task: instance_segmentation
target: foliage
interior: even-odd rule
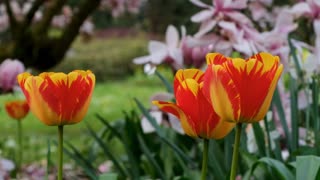
[[[136,68],[131,61],[134,57],[139,56],[145,53],[145,46],[146,38],[144,34],[137,34],[136,37],[129,37],[131,36],[120,38],[112,37],[108,39],[94,39],[90,42],[84,45],[80,38],[77,40],[69,51],[67,56],[65,60],[51,70],[56,71],[69,72],[75,69],[89,69],[94,72],[95,75],[98,82],[109,80],[123,79],[128,76],[133,74]]]

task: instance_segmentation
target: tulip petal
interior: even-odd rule
[[[186,70],[181,69],[176,72],[176,73],[174,81],[174,88],[175,92],[177,91],[177,87],[181,85],[181,83],[187,79],[193,79],[197,82],[200,83],[202,81],[204,73],[201,70],[197,69],[184,69]]]
[[[217,53],[208,53],[206,56],[207,63],[208,65],[212,64],[219,65],[229,60],[231,59],[227,57],[226,57],[221,54]]]
[[[204,80],[204,84],[203,91],[206,97],[208,97],[214,109],[219,116],[225,121],[231,122],[235,122],[238,118],[240,113],[240,98],[238,90],[235,84],[231,78],[228,72],[220,65],[209,65],[205,73]]]
[[[278,66],[279,62],[279,58],[271,55],[267,53],[261,53],[254,56],[247,61],[239,58],[236,58],[224,64],[225,68],[228,72],[235,85],[239,91],[241,99],[240,105],[241,109],[240,120],[242,122],[252,122],[261,120],[267,111],[268,106],[269,107],[276,83],[282,71],[282,65]],[[277,77],[275,80],[275,75]]]
[[[192,137],[197,137],[197,135],[194,130],[194,124],[189,124],[192,123],[188,119],[185,113],[175,104],[170,102],[156,101],[152,101],[153,104],[158,106],[161,110],[172,114],[176,116],[180,121],[181,125],[183,129],[186,134]]]
[[[177,105],[185,112],[188,112],[188,117],[192,123],[197,125],[193,127],[195,131],[199,137],[208,138],[214,128],[220,119],[218,115],[214,112],[209,101],[205,97],[202,92],[200,84],[193,79],[187,79],[180,84],[182,85],[178,87],[176,98]]]
[[[260,110],[257,114],[255,118],[256,121],[258,121],[262,119],[265,115],[267,112],[271,102],[272,98],[273,95],[278,81],[282,73],[283,69],[283,65],[281,63],[277,69],[274,75],[273,74],[273,78],[268,90],[268,92],[261,106]]]

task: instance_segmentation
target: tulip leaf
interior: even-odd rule
[[[156,161],[152,155],[150,151],[144,141],[140,134],[136,135],[138,136],[138,140],[141,148],[142,148],[142,150],[146,156],[148,160],[153,166],[157,172],[158,174],[161,178],[162,179],[167,179],[164,174],[161,168],[160,167],[160,166]]]
[[[157,134],[161,137],[164,137],[164,133],[156,121],[150,114],[148,111],[142,104],[138,99],[134,98],[134,100],[136,103],[138,107],[142,113],[147,119],[150,123],[155,129]]]
[[[289,85],[290,91],[290,98],[291,116],[291,130],[292,128],[291,137],[291,148],[292,152],[295,152],[298,148],[299,135],[298,118],[298,114],[298,92],[297,87],[296,80],[291,77],[293,76],[290,76],[290,81]]]
[[[127,153],[130,166],[128,169],[131,175],[131,178],[129,179],[138,179],[139,177],[139,171],[136,157],[133,154],[131,146],[130,147],[129,143],[134,143],[134,141],[133,137],[135,136],[130,136],[130,139],[126,138],[126,132],[127,134],[130,130],[134,129],[135,126],[133,118],[137,118],[135,117],[129,117],[129,116],[125,111],[125,124],[126,130],[122,133],[111,125],[110,123],[101,116],[98,114],[96,114],[96,116],[111,132],[124,146]],[[131,128],[127,128],[128,125]],[[134,130],[135,133],[138,131]],[[130,141],[132,142],[127,142]]]
[[[241,160],[242,160],[245,167],[243,168],[246,169],[250,169],[244,174],[243,179],[244,180],[258,179],[260,180],[264,179],[268,179],[268,175],[266,174],[267,172],[267,168],[264,166],[257,166],[252,174],[251,175],[251,171],[250,167],[252,167],[258,160],[256,156],[249,153],[248,152],[241,149],[240,148],[239,154],[240,152]],[[254,177],[256,178],[253,178]],[[260,178],[257,178],[258,177]]]
[[[312,93],[312,104],[311,104],[313,120],[313,124],[314,128],[313,128],[315,140],[315,146],[318,153],[320,154],[320,137],[319,130],[320,132],[319,113],[319,79],[315,77],[312,77],[311,91]]]
[[[85,158],[72,144],[67,141],[64,141],[67,146],[73,151],[74,155],[76,155],[82,162],[86,164],[86,166],[90,168],[92,170],[94,170],[95,169],[90,161]]]
[[[254,135],[260,156],[266,156],[266,154],[265,149],[266,151],[265,140],[264,133],[259,123],[258,122],[256,123],[252,123],[252,124]]]
[[[320,179],[320,171],[319,173],[320,165],[320,157],[315,156],[311,155],[306,155],[308,156],[298,156],[296,162],[296,175],[297,175],[296,179],[308,180],[315,179]]]
[[[210,174],[214,175],[214,179],[226,179],[227,175],[226,169],[224,168],[225,166],[224,158],[223,158],[224,156],[222,152],[221,148],[217,142],[215,141],[217,140],[210,140],[209,143],[209,147],[208,166],[209,172],[213,172]]]
[[[112,127],[112,125],[101,116],[99,114],[95,114],[95,115],[100,121],[101,122],[111,131],[111,133],[120,139],[121,139],[121,135],[116,129]]]
[[[294,61],[298,76],[299,77],[301,77],[302,79],[303,75],[303,74],[301,66],[298,59],[297,55],[295,51],[296,51],[296,48],[293,46],[290,36],[288,38],[288,42],[290,50],[290,54],[293,58],[293,62]]]
[[[99,178],[97,179],[102,180],[117,180],[118,179],[118,175],[115,173],[106,173],[99,175]]]
[[[134,98],[134,100],[138,106],[138,107],[143,114],[155,129],[157,134],[163,142],[170,146],[177,154],[179,154],[184,161],[188,162],[193,164],[193,161],[177,146],[166,138],[164,131],[163,131],[154,119],[142,104],[138,99]]]
[[[285,135],[285,137],[291,137],[289,131],[288,126],[286,120],[284,109],[283,105],[282,104],[278,88],[275,89],[277,90],[275,90],[272,102],[273,104],[277,109],[278,114],[279,116],[280,122],[284,131]],[[287,138],[287,146],[289,149],[290,152],[291,150],[291,138]]]
[[[155,71],[156,76],[159,77],[160,80],[162,81],[166,88],[169,93],[174,93],[174,92],[173,88],[172,83],[169,82],[162,74],[157,71]]]
[[[95,172],[95,170],[91,169],[88,165],[83,162],[80,157],[73,152],[73,153],[68,150],[67,148],[63,147],[63,152],[71,158],[76,161],[77,165],[79,165],[90,178],[94,180],[97,180],[98,178]],[[57,143],[58,142],[54,141],[55,145],[57,145]]]
[[[90,126],[91,125],[87,124],[87,128],[89,131],[89,132],[91,135],[98,143],[103,150],[104,154],[110,158],[114,164],[114,165],[121,175],[121,176],[126,177],[128,176],[128,172],[124,169],[116,158],[111,152],[107,146],[102,139],[98,137],[98,136]]]
[[[259,164],[264,164],[271,168],[277,178],[277,179],[282,180],[290,180],[295,179],[294,174],[287,168],[285,164],[284,164],[280,161],[271,158],[265,157],[263,157],[253,164],[250,170],[250,175],[252,175]],[[272,172],[271,174],[273,174]]]

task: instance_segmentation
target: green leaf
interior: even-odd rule
[[[150,114],[148,111],[138,99],[134,98],[134,100],[144,116],[145,116],[150,123],[155,129],[156,132],[159,136],[164,137],[164,133],[162,129],[160,127],[156,121]]]
[[[96,180],[97,178],[97,176],[94,169],[91,169],[88,165],[84,163],[78,155],[77,156],[75,152],[73,152],[69,151],[67,148],[63,147],[63,152],[76,162],[78,166],[79,165],[84,170],[85,174],[89,176],[90,178],[91,179]],[[55,141],[53,141],[56,146],[57,144],[57,142]]]
[[[162,74],[157,71],[155,71],[156,76],[159,77],[159,78],[164,84],[168,92],[173,93],[174,93],[174,92],[173,88],[172,83],[169,82],[165,77],[161,75]]]
[[[277,109],[277,110],[280,120],[282,126],[285,134],[285,137],[291,137],[289,131],[285,116],[284,109],[282,105],[281,99],[280,97],[278,88],[277,88],[274,93],[273,99],[272,102],[275,106]],[[292,141],[291,143],[291,138],[287,138],[287,147],[289,148],[289,152],[291,152],[291,147]]]
[[[117,180],[118,176],[118,174],[114,173],[106,173],[99,175],[98,179],[101,180]]]
[[[259,123],[252,123],[253,130],[256,142],[258,147],[259,154],[262,158],[262,156],[266,156],[266,151],[265,153],[266,148],[265,143],[265,139],[264,134],[262,128],[261,128]]]
[[[94,170],[95,169],[92,164],[92,162],[91,162],[84,157],[72,144],[67,141],[63,141],[65,142],[65,146],[66,145],[72,150],[74,155],[78,157],[78,159],[82,161],[86,166],[92,170]]]
[[[158,174],[161,178],[162,179],[166,179],[166,178],[162,170],[157,162],[152,155],[150,151],[146,145],[143,139],[140,135],[138,135],[139,145],[140,143],[141,148],[146,156],[148,160],[153,166],[155,170],[156,170]]]
[[[142,104],[138,99],[134,98],[134,100],[138,106],[138,107],[143,114],[155,129],[155,130],[157,134],[160,138],[161,142],[162,141],[171,147],[176,153],[180,155],[183,160],[192,164],[193,164],[193,161],[177,146],[166,137],[164,132],[157,123],[154,119]]]
[[[216,140],[210,140],[209,143],[209,148],[208,165],[209,173],[213,175],[215,179],[226,179],[227,175],[226,169],[225,168],[224,155]]]
[[[102,139],[98,137],[98,136],[90,126],[91,125],[87,124],[87,128],[92,137],[96,140],[102,149],[106,156],[108,156],[110,159],[114,164],[114,165],[121,175],[121,176],[126,177],[128,177],[129,174],[128,173],[121,165],[120,163],[116,158],[111,152],[107,146]]]
[[[290,76],[290,86],[289,84],[290,92],[290,98],[291,116],[291,127],[292,131],[291,141],[291,148],[292,152],[295,152],[298,148],[299,135],[298,118],[298,96],[296,80],[294,79]]]
[[[298,156],[296,162],[296,171],[297,179],[306,180],[315,180],[320,178],[319,172],[320,166],[320,157],[315,156],[311,155],[307,155],[309,156]]]
[[[253,165],[251,168],[251,174],[250,172],[251,176],[255,170],[258,166],[260,164],[264,164],[270,167],[275,173],[277,178],[283,180],[291,180],[295,179],[295,178],[292,172],[287,168],[285,164],[284,164],[280,161],[271,158],[265,157],[264,157],[260,159],[255,163]]]

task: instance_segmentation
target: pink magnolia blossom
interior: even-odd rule
[[[201,23],[200,29],[195,35],[195,37],[200,37],[212,30],[218,23],[219,21],[229,19],[240,24],[251,24],[251,23],[250,19],[240,12],[238,11],[244,9],[247,7],[247,0],[236,0],[238,1],[230,0],[213,0],[213,5],[208,5],[199,0],[190,0],[193,4],[202,8],[204,8],[204,10],[202,10],[191,17],[191,21],[198,23]]]
[[[169,25],[166,31],[166,43],[165,43],[158,41],[150,41],[148,46],[148,50],[150,54],[148,55],[136,58],[132,61],[136,64],[146,64],[145,69],[146,71],[146,67],[151,67],[148,69],[151,74],[155,71],[156,67],[156,65],[158,65],[164,62],[171,64],[174,70],[175,69],[176,70],[183,67],[183,58],[182,51],[180,47],[180,43],[178,30],[173,26]]]
[[[291,9],[292,14],[294,14],[296,18],[301,17],[301,16],[308,17],[312,19],[315,19],[320,18],[320,2],[316,0],[307,0],[304,2],[300,2],[294,5]]]
[[[23,64],[19,60],[15,60],[7,59],[1,63],[0,68],[0,86],[2,90],[6,92],[12,90],[13,88],[16,84],[17,83],[16,76],[21,73],[24,72],[25,68]]]

